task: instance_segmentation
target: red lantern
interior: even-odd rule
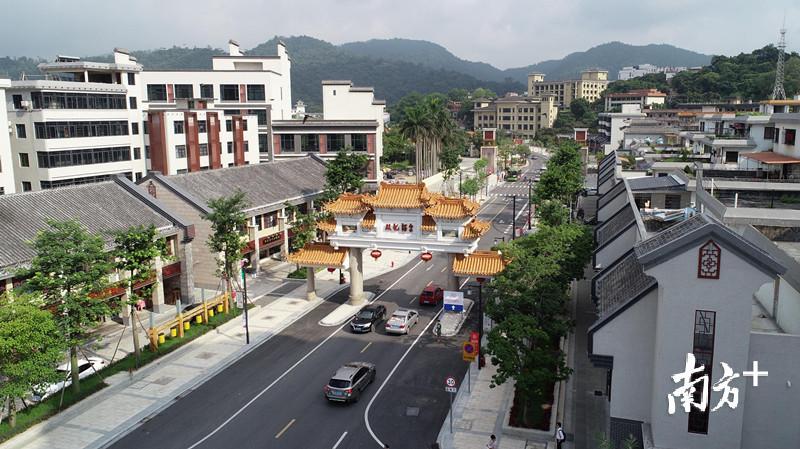
[[[482,284],[486,279],[482,277],[478,277],[477,276],[476,281]]]
[[[431,260],[433,256],[432,255],[430,252],[424,252],[426,253],[422,253],[420,257],[422,261],[427,262]]]
[[[327,270],[330,274],[331,273],[335,272],[336,268],[332,267],[328,267]]]
[[[377,261],[377,259],[381,257],[382,253],[380,250],[376,249],[375,249],[371,251],[370,255]]]

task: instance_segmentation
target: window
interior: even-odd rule
[[[725,162],[728,163],[734,163],[738,162],[738,157],[739,153],[738,152],[730,151],[726,151],[725,154]]]
[[[258,137],[258,142],[259,152],[262,153],[268,153],[268,135],[266,134],[259,134]]]
[[[258,125],[266,125],[267,123],[267,114],[265,109],[252,109],[248,111],[248,114],[256,116]]]
[[[18,139],[23,139],[27,138],[26,128],[24,124],[16,124],[16,134]]]
[[[245,153],[249,152],[249,142],[244,142],[244,151]]]
[[[202,144],[199,144],[199,150],[200,156],[208,156],[209,154],[208,148],[208,144],[204,144],[206,143]]]
[[[148,125],[146,121],[145,120],[142,124],[143,134],[147,135],[148,133],[149,135],[149,129]]]
[[[228,163],[228,167],[233,167],[234,165],[234,163]]]
[[[128,122],[124,121],[88,121],[84,122],[34,122],[35,139],[56,139],[83,137],[114,136],[125,135],[129,135]]]
[[[29,161],[29,157],[27,153],[19,153],[19,159],[21,168],[22,167],[29,167],[30,165]]]
[[[775,128],[773,127],[765,127],[764,130],[764,136],[763,136],[765,140],[771,140],[774,138]]]
[[[784,144],[789,145],[795,145],[796,131],[795,129],[788,129],[788,128],[784,130]]]
[[[248,129],[248,123],[247,119],[243,119],[242,121],[243,131],[247,131]]]
[[[712,372],[715,332],[715,312],[699,310],[695,312],[693,347],[693,353],[695,357],[696,367],[704,366],[704,372],[697,373],[692,376],[693,381],[703,376],[707,376],[709,383],[712,378]],[[708,431],[709,415],[710,407],[706,407],[705,411],[701,411],[694,407],[692,407],[689,414],[688,423],[688,431],[694,433],[701,433],[706,434]],[[703,388],[697,388],[693,396],[693,402],[700,402]],[[705,385],[710,389],[711,385]]]
[[[131,125],[131,134],[136,135],[140,134],[139,133],[139,126],[138,122],[132,122]]]
[[[132,85],[131,86],[136,84],[135,79],[135,74],[133,73],[128,73],[127,75],[127,79],[128,85]]]
[[[27,192],[32,190],[31,182],[27,181],[22,181],[22,188],[23,192]]]
[[[178,169],[176,173],[179,174],[184,174],[188,173],[188,169]]]
[[[319,136],[315,134],[301,134],[301,151],[308,152],[315,152],[319,151],[318,138]]]
[[[220,89],[221,101],[239,101],[239,86],[235,84],[221,84]]]
[[[147,97],[150,102],[157,101],[167,101],[167,94],[166,85],[162,84],[147,84]]]
[[[184,145],[176,145],[175,147],[176,153],[176,157],[180,159],[182,158],[186,158],[186,146]]]
[[[203,133],[207,132],[207,124],[206,120],[198,120],[197,125],[198,123],[198,131],[199,133]]]
[[[345,145],[345,134],[328,134],[327,139],[326,148],[328,152],[335,152],[344,149]]]
[[[203,98],[212,98],[214,97],[213,90],[213,85],[209,84],[201,84],[200,87],[200,97]]]
[[[62,179],[55,181],[40,181],[40,185],[42,189],[48,189],[66,186],[92,183],[106,181],[108,180],[114,175],[108,174],[106,175],[100,175],[77,178],[66,179]],[[133,179],[132,172],[123,172],[122,174],[129,179]]]
[[[141,148],[139,147],[134,147],[133,152],[133,156],[134,160],[140,160],[141,158]]]
[[[354,151],[367,151],[367,134],[352,134],[351,137],[351,145]]]
[[[226,130],[227,132],[231,132],[232,130],[232,120],[226,120]]]
[[[117,162],[127,161],[131,161],[131,148],[127,146],[122,146],[118,147],[110,147],[86,149],[43,152],[37,152],[37,159],[39,167],[44,168],[54,168]]]
[[[189,84],[174,84],[174,90],[175,98],[180,99],[188,99],[193,98],[193,85]]]
[[[265,101],[265,90],[264,85],[259,85],[247,84],[247,101]]]
[[[150,159],[150,147],[149,145],[145,145],[145,157],[146,159]]]
[[[22,109],[22,95],[17,94],[13,95],[12,96],[13,107],[16,109]]]
[[[129,100],[130,109],[137,109],[137,101],[136,97],[130,97]]]
[[[138,182],[142,179],[143,175],[141,172],[136,172],[135,175],[135,181]]]
[[[291,134],[281,134],[280,137],[280,151],[295,151],[295,136]]]
[[[176,134],[184,134],[184,122],[182,121],[175,121],[173,122],[174,132]]]
[[[227,142],[227,152],[228,154],[232,154],[233,152],[233,143],[231,142]]]

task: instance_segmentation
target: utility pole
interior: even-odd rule
[[[479,317],[478,332],[479,336],[478,343],[478,369],[480,370],[482,366],[482,358],[483,356],[481,348],[482,344],[483,330],[484,325],[483,322],[482,299],[482,285],[486,278],[477,278],[479,290],[479,300],[478,309]]]
[[[516,229],[516,199],[517,195],[515,194],[513,195],[512,196],[512,234],[511,239],[513,240],[515,239]]]
[[[463,170],[459,169],[459,197],[461,197],[463,196],[462,191],[462,171]]]
[[[528,183],[528,230],[532,230],[532,182],[529,178]]]

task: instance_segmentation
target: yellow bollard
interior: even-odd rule
[[[178,331],[179,330],[175,327],[173,327],[172,329],[171,327],[170,334],[171,338],[173,338],[177,337]]]
[[[185,323],[184,321],[184,330],[189,330],[191,326],[190,321],[186,321]]]
[[[212,308],[208,310],[209,317],[213,317],[215,313],[213,308]]]
[[[202,315],[197,315],[195,318],[195,320],[197,324],[201,324],[203,322],[203,318]]]
[[[165,337],[164,333],[159,333],[158,336],[158,340],[159,344],[161,344],[165,343]]]
[[[223,312],[223,308],[224,308],[223,304],[218,304],[217,307],[217,312]]]

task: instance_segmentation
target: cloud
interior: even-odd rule
[[[502,68],[527,65],[541,60],[558,58],[609,41],[621,41],[634,44],[666,43],[709,54],[733,54],[758,48],[776,40],[784,11],[787,18],[789,49],[800,49],[800,4],[793,0],[777,0],[766,3],[747,0],[712,0],[701,2],[690,0],[655,1],[641,0],[497,0],[493,2],[465,0],[228,0],[224,2],[177,0],[134,0],[124,3],[105,0],[44,1],[29,0],[4,5],[5,26],[0,28],[0,55],[51,57],[56,54],[89,55],[107,53],[116,46],[132,49],[148,49],[178,45],[223,47],[229,38],[236,38],[245,48],[252,47],[276,35],[307,35],[337,43],[376,38],[398,37],[429,40],[444,46],[458,56],[466,59],[488,62]]]

